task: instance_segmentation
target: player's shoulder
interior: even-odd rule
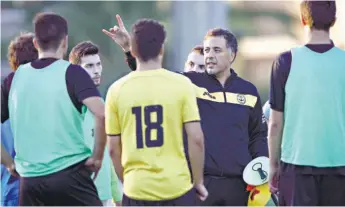
[[[130,72],[130,73],[120,78],[112,83],[109,88],[108,91],[114,92],[120,90],[127,82],[131,80],[131,74],[134,72]]]
[[[345,50],[339,47],[334,47],[334,48],[340,55],[344,57],[345,55]]]
[[[69,63],[68,67],[66,71],[66,77],[67,81],[69,81],[73,82],[83,80],[91,78],[90,77],[83,67],[82,67],[79,65]]]
[[[191,84],[191,80],[186,76],[185,77],[184,73],[173,71],[165,70],[164,72],[164,76],[169,79],[177,83],[182,84]]]
[[[283,64],[287,62],[291,61],[292,55],[292,50],[296,49],[297,47],[293,48],[292,48],[288,50],[282,52],[277,55],[274,61],[274,64]]]

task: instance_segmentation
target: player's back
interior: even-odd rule
[[[118,90],[116,96],[117,111],[121,130],[122,154],[122,164],[124,168],[124,193],[131,198],[143,200],[167,200],[179,197],[189,191],[192,187],[191,177],[187,162],[184,148],[183,131],[183,123],[196,120],[199,120],[199,115],[195,95],[189,92],[194,89],[189,79],[179,74],[174,73],[164,69],[158,69],[149,71],[137,71],[131,73],[117,82]]]

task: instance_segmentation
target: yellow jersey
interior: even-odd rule
[[[106,99],[106,131],[108,135],[121,135],[122,153],[122,158],[121,162],[124,170],[124,194],[133,199],[154,201],[174,199],[181,196],[187,192],[193,187],[192,183],[191,176],[186,157],[183,138],[183,124],[189,122],[196,121],[200,121],[194,86],[188,78],[182,75],[163,69],[156,69],[147,71],[134,71],[112,84],[108,91]]]

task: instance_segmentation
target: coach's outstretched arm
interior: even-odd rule
[[[262,106],[260,97],[257,91],[256,90],[257,101],[250,115],[249,126],[248,130],[249,130],[250,141],[249,144],[249,150],[251,154],[253,159],[257,157],[264,156],[268,157],[268,151],[267,134],[267,130],[268,130],[266,121],[263,116]]]
[[[126,55],[125,60],[132,71],[136,71],[136,61],[135,57],[132,56],[130,50],[130,35],[128,31],[127,31],[121,18],[117,13],[116,17],[118,24],[118,26],[116,25],[108,30],[103,29],[102,32],[112,39],[116,44],[120,46],[125,53]]]

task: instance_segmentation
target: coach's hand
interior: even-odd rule
[[[205,201],[208,196],[208,192],[204,185],[202,184],[195,184],[195,186],[194,186],[197,192],[197,194],[199,198],[201,201]]]
[[[273,166],[270,167],[269,176],[269,182],[270,192],[274,194],[276,194],[278,191],[279,174],[279,167]]]
[[[106,34],[109,37],[117,44],[126,52],[130,51],[130,35],[126,29],[120,16],[120,15],[117,14],[116,17],[118,24],[118,26],[115,25],[113,28],[111,28],[108,30],[103,29],[102,32]]]
[[[95,180],[97,177],[99,171],[102,165],[102,160],[93,158],[94,157],[89,157],[85,163],[85,164],[94,174],[93,180]]]

